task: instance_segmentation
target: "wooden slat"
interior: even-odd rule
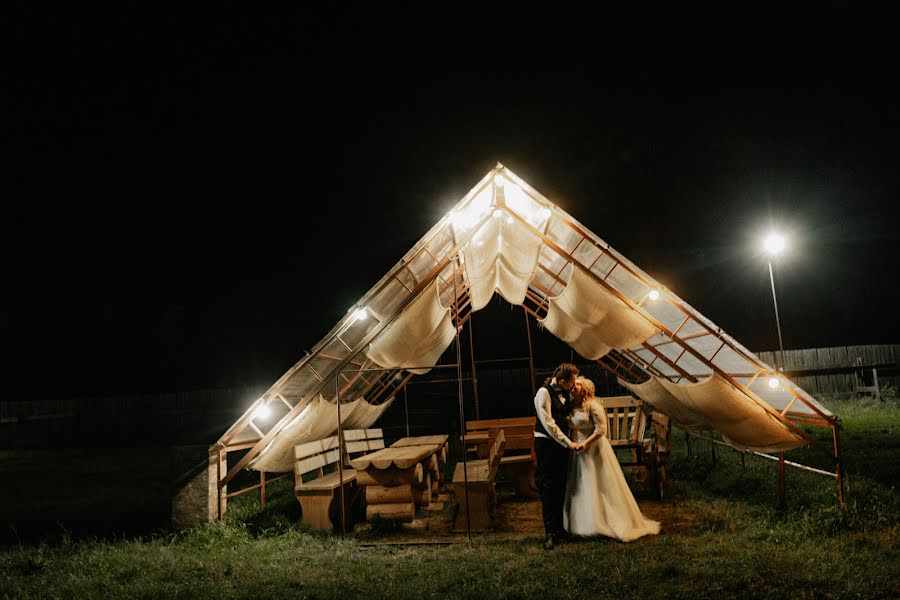
[[[521,417],[502,419],[478,420],[466,421],[466,426],[467,432],[472,431],[487,430],[492,427],[517,426],[530,426],[533,428],[536,422],[536,417],[532,416],[530,417]]]
[[[299,459],[332,449],[337,448],[339,441],[337,436],[330,436],[330,437],[319,440],[298,445],[294,447],[295,454],[295,458]]]
[[[377,439],[373,440],[363,440],[350,442],[346,442],[346,449],[348,453],[368,452],[383,449],[384,447],[384,439]]]
[[[296,471],[301,475],[337,462],[340,455],[338,449],[333,449],[326,452],[309,457],[298,461]]]

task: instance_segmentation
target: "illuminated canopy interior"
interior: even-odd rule
[[[511,304],[519,305],[586,359],[594,360],[617,375],[625,387],[690,431],[717,430],[736,448],[766,451],[785,450],[811,442],[797,424],[831,425],[835,417],[807,393],[783,376],[774,390],[767,383],[776,371],[503,166],[498,164],[383,277],[311,351],[270,387],[221,438],[212,449],[251,449],[228,473],[228,478],[243,467],[266,471],[290,471],[293,445],[336,433],[338,397],[343,428],[365,428],[373,424],[412,375],[429,371],[456,336],[455,322],[460,327],[497,292]],[[263,403],[273,411],[267,420],[253,418],[254,410]]]

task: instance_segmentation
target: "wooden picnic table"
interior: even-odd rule
[[[369,470],[374,468],[379,470],[392,469],[405,470],[421,462],[436,452],[439,448],[438,443],[428,445],[415,445],[384,448],[351,460],[349,464],[358,470]]]
[[[435,435],[423,436],[405,437],[393,443],[390,447],[398,447],[417,446],[438,444],[442,445],[446,444],[449,436],[445,434],[443,435]]]
[[[403,445],[394,445],[351,460],[350,464],[357,472],[357,485],[364,486],[367,505],[366,516],[368,521],[375,516],[407,522],[412,521],[415,515],[415,505],[430,505],[433,488],[437,488],[443,469],[438,467],[442,453],[446,446],[447,436],[423,436],[419,438],[402,438]],[[436,438],[428,440],[422,438]]]

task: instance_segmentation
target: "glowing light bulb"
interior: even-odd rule
[[[766,235],[762,242],[764,251],[773,256],[782,252],[786,247],[786,238],[781,234],[777,232],[771,232]]]
[[[262,404],[256,408],[253,414],[253,419],[265,420],[271,415],[271,410],[268,405]]]
[[[367,319],[368,315],[367,311],[365,307],[364,307],[355,311],[353,315],[356,320],[360,320],[361,321]]]
[[[659,291],[658,291],[654,289],[649,292],[648,297],[651,301],[655,301],[659,299],[660,295]]]
[[[780,381],[778,377],[771,377],[768,381],[768,387],[772,389],[776,389],[781,386],[780,385]]]
[[[500,188],[504,187],[505,183],[505,178],[501,175],[496,175],[494,179],[495,186]]]

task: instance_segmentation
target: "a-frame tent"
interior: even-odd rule
[[[474,312],[486,306],[495,292],[523,309],[580,355],[614,373],[625,387],[688,431],[700,434],[718,431],[726,443],[744,451],[779,452],[816,443],[799,425],[831,427],[836,473],[839,495],[843,492],[836,417],[810,395],[759,358],[499,163],[443,217],[346,315],[306,356],[289,369],[210,447],[211,503],[223,518],[226,485],[242,469],[260,470],[264,489],[265,473],[292,472],[293,446],[332,435],[339,430],[372,426],[411,377],[431,370]],[[229,470],[225,458],[229,452],[248,450]],[[256,418],[261,406],[270,414],[266,420]]]

